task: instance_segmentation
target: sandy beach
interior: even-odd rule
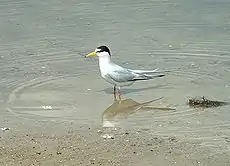
[[[17,127],[18,131],[8,131],[1,135],[0,147],[1,153],[0,161],[1,165],[85,165],[132,165],[136,166],[143,165],[177,165],[181,166],[188,165],[207,165],[211,166],[222,165],[229,165],[229,159],[230,153],[226,151],[223,153],[224,148],[220,146],[215,148],[210,145],[203,145],[203,141],[198,138],[196,139],[191,139],[186,137],[166,136],[150,133],[148,129],[140,129],[130,130],[118,128],[114,129],[105,128],[94,126],[77,126],[75,123],[37,122],[34,126],[21,128],[26,124],[20,125]],[[226,144],[229,142],[229,138],[225,138]]]
[[[230,4],[229,0],[189,0],[185,1],[179,0],[168,1],[163,0],[135,1],[77,1],[48,0],[43,2],[23,0],[2,0],[0,4],[0,140],[0,165],[15,166],[48,165],[95,165],[166,166],[170,165],[183,166],[230,166],[230,105],[203,109],[189,107],[187,103],[189,98],[197,96],[204,96],[211,100],[230,102],[230,39],[229,13]],[[131,86],[122,88],[122,105],[113,102],[112,86],[104,81],[100,76],[97,58],[86,58],[85,55],[101,45],[106,45],[110,47],[113,61],[127,68],[152,70],[158,68],[162,71],[170,71],[165,77],[149,81],[137,82]],[[144,108],[144,103],[161,97],[162,99],[149,103],[148,107]]]

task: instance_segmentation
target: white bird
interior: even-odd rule
[[[95,56],[97,55],[99,58],[99,64],[101,76],[105,79],[104,80],[113,85],[114,97],[115,101],[116,99],[116,87],[118,87],[118,94],[120,101],[121,99],[121,87],[126,86],[132,85],[134,82],[142,80],[147,80],[165,76],[166,75],[157,73],[158,69],[152,70],[136,70],[125,68],[122,67],[112,62],[111,58],[111,54],[109,48],[106,46],[99,46],[93,52],[89,53],[86,57]]]

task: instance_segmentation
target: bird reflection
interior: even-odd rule
[[[146,109],[150,110],[152,109],[171,110],[175,110],[171,108],[162,108],[150,106],[148,105],[155,101],[162,99],[164,97],[161,97],[156,99],[141,103],[138,102],[131,99],[118,100],[114,100],[114,102],[104,111],[102,115],[102,119],[103,127],[114,127],[117,123],[118,120],[125,119],[129,116],[139,111],[140,110]]]

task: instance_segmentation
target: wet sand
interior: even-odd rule
[[[97,2],[49,0],[44,2],[20,0],[0,1],[0,128],[11,128],[7,131],[0,131],[0,165],[139,165],[219,165],[223,166],[230,165],[229,141],[230,133],[230,122],[229,105],[216,108],[198,109],[189,107],[186,103],[190,97],[204,96],[211,100],[230,102],[230,50],[229,1],[198,0],[148,1],[139,2],[125,1],[103,1]],[[166,77],[150,81],[143,81],[122,89],[123,98],[136,103],[143,103],[160,97],[164,99],[152,103],[148,109],[135,109],[138,107],[122,107],[117,111],[113,109],[112,86],[104,82],[99,73],[97,59],[88,59],[83,56],[102,44],[106,44],[111,48],[113,60],[126,67],[144,69],[153,69],[158,68],[163,71],[171,71]],[[109,108],[117,123],[108,122],[114,127],[105,128],[103,118]],[[168,110],[155,108],[173,108]],[[104,137],[112,135],[114,139]]]
[[[221,147],[215,148],[215,153],[213,147],[209,146],[203,146],[202,141],[198,138],[195,140],[191,140],[187,138],[179,138],[176,136],[160,136],[152,133],[147,129],[125,130],[120,128],[112,129],[90,126],[82,126],[76,127],[76,124],[67,122],[58,124],[53,122],[48,121],[46,122],[38,122],[32,127],[25,126],[24,128],[19,128],[23,126],[17,127],[18,131],[9,131],[1,134],[0,149],[0,161],[1,165],[84,165],[132,165],[136,166],[143,165],[177,165],[181,166],[188,165],[207,165],[211,166],[222,165],[229,165],[230,152],[223,152]],[[107,138],[106,135],[111,136],[111,138]]]

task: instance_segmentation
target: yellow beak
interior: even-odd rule
[[[96,56],[96,52],[94,51],[90,53],[85,57]]]

